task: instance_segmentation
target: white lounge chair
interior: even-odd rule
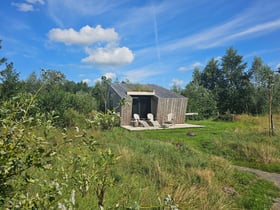
[[[169,113],[167,116],[167,121],[164,123],[168,124],[172,124],[173,126],[174,122],[174,117],[173,113]]]
[[[139,122],[140,125],[144,127],[150,127],[148,123],[145,121],[140,119],[139,115],[137,114],[133,114],[134,120]]]
[[[154,117],[152,113],[148,113],[147,116],[147,118],[151,124],[155,127],[161,127],[161,126],[158,121],[154,120]]]

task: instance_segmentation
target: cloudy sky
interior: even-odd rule
[[[64,73],[68,80],[88,82],[90,86],[103,75],[122,81],[127,79],[132,82],[159,84],[168,88],[174,83],[183,87],[191,80],[192,72],[195,67],[202,69],[211,58],[218,58],[224,55],[227,48],[234,47],[247,63],[249,68],[254,56],[261,56],[264,62],[275,70],[280,63],[280,0],[267,1],[263,0],[252,0],[248,1],[240,0],[217,0],[213,1],[203,0],[79,0],[2,0],[0,8],[0,38],[2,42],[0,57],[5,57],[12,61],[17,72],[19,72],[22,79],[26,79],[30,73],[35,71],[39,74],[40,68],[58,70]]]

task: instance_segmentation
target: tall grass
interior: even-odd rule
[[[102,146],[110,146],[121,157],[114,171],[120,179],[116,190],[112,190],[112,197],[117,196],[109,202],[114,203],[118,203],[122,206],[132,206],[136,203],[141,207],[159,207],[166,195],[171,195],[179,209],[226,209],[243,208],[242,205],[250,205],[250,208],[261,209],[264,205],[268,208],[271,204],[273,196],[266,197],[266,193],[262,191],[263,200],[252,204],[250,200],[261,192],[244,192],[243,186],[248,189],[252,186],[262,184],[262,181],[244,183],[240,179],[240,173],[233,168],[230,163],[222,158],[208,154],[199,151],[201,147],[193,142],[201,138],[202,140],[197,142],[202,144],[204,138],[209,142],[212,138],[218,142],[223,132],[228,133],[235,130],[238,124],[237,122],[226,124],[218,122],[213,122],[217,126],[217,130],[211,130],[212,134],[208,137],[202,132],[208,133],[210,128],[195,130],[196,137],[190,137],[186,135],[189,130],[174,130],[154,131],[130,132],[120,129],[115,129],[111,132],[102,133],[99,138]],[[233,194],[229,194],[223,189],[232,188],[237,191]],[[245,198],[245,202],[238,202],[243,199],[241,197]],[[212,122],[205,122],[211,126]],[[271,184],[268,188],[274,188]],[[243,178],[248,175],[242,174]],[[118,190],[123,192],[119,195]]]
[[[191,137],[186,134],[191,130],[187,129],[129,132],[121,128],[115,128],[109,131],[103,131],[92,129],[83,132],[89,137],[86,142],[79,137],[83,131],[78,132],[75,128],[64,131],[57,129],[52,131],[49,135],[49,140],[52,144],[61,146],[50,171],[28,171],[42,183],[54,183],[50,185],[60,194],[55,194],[58,203],[71,204],[71,197],[75,189],[75,209],[98,209],[98,201],[96,197],[94,177],[96,175],[95,166],[100,158],[99,151],[111,150],[118,158],[115,164],[111,164],[103,173],[115,182],[107,186],[104,201],[105,209],[167,209],[172,205],[181,210],[186,209],[269,209],[275,197],[279,196],[279,192],[272,184],[259,179],[255,175],[237,171],[231,164],[230,160],[239,160],[264,164],[278,163],[279,145],[276,137],[271,139],[267,138],[265,133],[252,135],[252,127],[260,125],[248,117],[234,122],[222,122],[204,121],[198,122],[207,126],[207,128],[192,130],[196,135]],[[42,189],[41,185],[33,184],[26,189],[29,195],[35,195],[39,192],[44,193],[46,189]],[[89,148],[91,144],[90,140],[96,141],[94,150]],[[66,132],[65,137],[58,138],[60,132]],[[170,203],[165,204],[165,198],[171,198]],[[265,143],[271,143],[271,146],[264,147]]]
[[[237,164],[253,167],[273,172],[280,172],[280,148],[279,135],[280,119],[279,115],[275,115],[275,136],[268,136],[268,117],[264,116],[253,117],[246,115],[241,115],[236,117],[234,122],[204,121],[198,122],[206,126],[206,128],[198,131],[195,137],[186,139],[187,143],[205,152],[221,156]]]

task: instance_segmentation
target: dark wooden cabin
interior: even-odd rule
[[[107,102],[110,108],[115,108],[120,114],[120,121],[121,125],[131,125],[133,118],[133,113],[139,114],[141,119],[146,119],[148,113],[152,113],[155,119],[161,124],[167,121],[167,115],[172,112],[173,116],[173,124],[183,124],[185,121],[185,116],[187,104],[187,98],[183,96],[171,91],[157,85],[149,84],[144,85],[136,84],[114,83],[109,86]]]

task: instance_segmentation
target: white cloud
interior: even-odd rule
[[[27,0],[25,1],[31,4],[35,4],[38,3],[43,5],[44,4],[45,4],[44,0]]]
[[[99,15],[108,12],[112,12],[112,10],[114,10],[119,6],[125,2],[123,1],[119,1],[105,0],[99,1],[101,0],[78,0],[80,1],[74,0],[48,0],[48,4],[50,12],[54,12],[56,14],[54,15],[62,16],[62,14],[66,14],[67,16],[65,17],[69,17],[73,14],[68,14],[71,12],[79,16],[84,15],[90,15],[94,16],[95,15]]]
[[[123,4],[124,1],[101,0],[47,0],[47,8],[49,16],[50,16],[55,23],[61,27],[66,26],[64,25],[69,25],[75,21],[85,16],[90,17],[94,20],[95,16],[100,15],[107,12],[111,13],[115,11],[120,4]]]
[[[101,42],[116,42],[120,39],[118,35],[113,28],[105,29],[98,25],[94,28],[87,25],[83,27],[78,31],[76,31],[72,28],[66,29],[55,28],[50,30],[48,34],[49,39],[52,41],[61,42],[67,45],[70,45],[74,44],[88,46],[94,43]]]
[[[11,5],[16,7],[18,11],[24,12],[28,12],[33,11],[35,10],[33,4],[34,4],[38,3],[43,5],[45,3],[44,0],[25,0],[26,3],[18,3],[12,2]]]
[[[116,78],[116,74],[111,72],[108,72],[103,75],[104,76],[108,79],[112,79]]]
[[[133,83],[142,82],[146,83],[145,79],[146,80],[148,78],[154,77],[159,74],[160,74],[159,71],[153,70],[152,70],[148,67],[144,67],[140,69],[137,69],[125,72],[123,76],[124,76],[123,80],[127,79],[131,82]]]
[[[223,60],[222,59],[222,56],[218,56],[214,58],[214,60],[219,61]]]
[[[232,34],[227,34],[227,36],[220,37],[219,39],[215,40],[213,40],[206,46],[203,48],[209,48],[217,46],[221,46],[220,45],[231,41],[240,38],[246,38],[249,36],[257,36],[261,34],[267,33],[270,31],[280,28],[280,19],[278,19],[272,21],[248,27],[249,28],[245,28],[242,30]]]
[[[90,79],[83,79],[82,82],[85,83],[89,84],[91,81]]]
[[[190,69],[188,67],[182,66],[177,69],[180,71],[188,71]]]
[[[193,69],[194,68],[198,67],[203,66],[203,64],[199,62],[196,62],[192,64]]]
[[[242,31],[238,33],[232,35],[229,39],[233,39],[234,38],[248,35],[253,34],[260,32],[268,32],[266,31],[271,30],[278,29],[280,26],[280,19],[277,19],[272,21],[260,24],[250,27],[249,28]]]
[[[33,5],[25,3],[15,3],[13,1],[11,5],[16,7],[19,11],[25,12],[34,11],[34,9]]]
[[[118,47],[119,36],[117,32],[112,28],[105,29],[99,25],[94,28],[87,25],[76,31],[72,28],[66,29],[55,28],[49,31],[48,36],[51,41],[61,42],[68,46],[73,44],[85,46],[85,52],[89,55],[82,59],[82,62],[96,65],[109,66],[118,66],[127,64],[131,63],[134,59],[134,55],[130,49],[126,47]],[[91,45],[97,43],[104,46],[104,47],[93,48]]]
[[[99,65],[103,65],[118,66],[131,63],[134,59],[134,56],[131,50],[126,47],[121,47],[117,48],[100,48],[94,49],[86,48],[86,52],[90,55],[82,60],[82,62],[90,63]]]
[[[101,82],[101,78],[98,78],[94,80],[94,82],[95,84],[99,82]]]
[[[196,62],[188,66],[182,66],[177,69],[180,71],[190,71],[195,69],[193,68],[199,68],[197,67],[203,66],[203,64],[199,62]]]
[[[171,86],[181,87],[183,85],[184,81],[182,80],[176,79],[172,79],[170,86],[173,87]]]
[[[101,76],[104,76],[108,79],[112,79],[116,78],[116,74],[111,72],[107,72],[109,73],[105,73],[105,74]],[[96,79],[94,81],[95,84],[102,81],[102,77],[100,77]]]
[[[224,21],[214,26],[187,36],[169,42],[164,45],[161,45],[161,52],[170,51],[182,49],[186,48],[205,49],[221,46],[224,46],[229,44],[232,45],[236,41],[243,39],[247,39],[267,34],[274,30],[280,29],[280,20],[276,13],[271,12],[277,5],[276,1],[269,4],[260,1],[251,7],[250,7],[234,17],[234,18]]]

